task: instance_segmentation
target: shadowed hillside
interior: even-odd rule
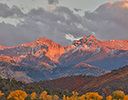
[[[111,72],[106,74],[99,77],[94,77],[78,76],[74,76],[62,78],[49,81],[45,81],[34,83],[34,85],[39,85],[44,88],[48,88],[53,89],[55,88],[66,89],[70,91],[76,91],[82,94],[88,92],[97,92],[103,96],[107,96],[111,94],[113,91],[118,90],[123,90],[127,95],[128,93],[128,65],[124,67],[119,69],[120,70],[114,70]]]

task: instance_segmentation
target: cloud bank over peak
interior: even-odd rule
[[[1,29],[0,36],[0,45],[7,46],[11,46],[18,45],[25,42],[32,42],[42,37],[46,37],[62,45],[70,45],[74,39],[78,39],[84,37],[88,35],[93,35],[97,38],[102,40],[117,39],[123,40],[124,39],[128,39],[128,11],[127,2],[119,1],[121,2],[113,2],[105,4],[102,5],[92,12],[88,12],[86,11],[84,16],[80,16],[74,13],[73,11],[66,7],[56,7],[58,8],[51,10],[53,11],[48,11],[40,7],[31,9],[29,12],[25,13],[22,12],[19,7],[15,6],[10,7],[6,4],[4,4],[0,3],[0,18],[15,18],[18,20],[23,19],[21,22],[14,26],[14,25],[3,22],[0,23],[0,31]],[[59,0],[49,0],[49,4],[57,4]],[[77,8],[73,10],[79,11],[82,10]]]
[[[0,22],[0,31],[1,29],[0,36],[0,41],[1,45],[6,46],[12,46],[20,44],[26,42],[32,42],[42,37],[46,37],[62,45],[68,45],[72,43],[71,41],[67,41],[66,37],[65,39],[66,34],[70,34],[73,35],[74,38],[81,37],[88,35],[89,35],[89,32],[82,27],[79,26],[82,24],[82,20],[80,16],[79,15],[75,15],[71,10],[65,7],[59,7],[56,9],[52,11],[49,11],[49,12],[40,7],[40,8],[35,9],[31,9],[29,12],[24,14],[18,7],[14,7],[19,10],[20,13],[17,12],[17,10],[15,10],[15,14],[12,12],[14,12],[13,7],[11,8],[6,5],[2,4],[0,4],[4,6],[4,9],[1,9],[1,12],[4,12],[0,17],[4,17],[6,14],[6,18],[12,17],[12,18],[16,16],[18,20],[18,18],[20,18],[25,19],[16,25],[16,26],[2,22],[1,24]]]
[[[128,7],[124,7],[122,6],[128,3],[126,2],[120,1],[118,2],[107,3],[103,5],[102,5],[99,7],[93,12],[85,12],[85,16],[84,17],[87,23],[83,24],[91,31],[94,31],[96,33],[95,36],[100,39],[103,40],[115,39],[119,39],[122,40],[126,38],[127,40],[128,38],[128,27],[127,29],[128,25]],[[91,25],[93,26],[89,26],[89,24]]]

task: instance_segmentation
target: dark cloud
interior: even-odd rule
[[[85,12],[85,16],[82,17],[78,15],[76,15],[69,9],[65,7],[58,7],[58,8],[54,10],[49,12],[44,10],[43,8],[39,8],[30,10],[28,13],[24,14],[18,7],[14,6],[11,8],[9,7],[5,4],[0,4],[0,16],[6,18],[10,17],[17,18],[23,18],[24,20],[20,23],[15,26],[10,24],[2,23],[0,23],[0,45],[8,46],[12,46],[27,42],[32,42],[42,37],[46,37],[62,45],[68,45],[72,43],[71,39],[69,39],[71,37],[76,38],[94,34],[97,38],[102,40],[117,39],[128,39],[128,7],[122,7],[122,6],[124,2],[115,2],[117,3],[110,4],[106,4],[101,6],[93,12]],[[66,37],[69,37],[67,41]]]
[[[62,45],[68,45],[72,43],[72,42],[66,39],[66,34],[70,34],[73,35],[74,38],[81,37],[88,35],[89,35],[89,33],[88,31],[83,29],[83,27],[80,27],[81,23],[82,23],[81,18],[80,16],[73,14],[73,12],[69,9],[65,7],[58,7],[57,9],[52,12],[48,12],[43,9],[44,8],[33,9],[26,14],[23,14],[24,21],[23,21],[19,24],[17,26],[9,25],[11,24],[1,23],[0,26],[1,30],[0,35],[0,41],[1,45],[8,46],[17,45],[21,43],[28,42],[32,42],[42,37],[46,37]],[[5,40],[7,42],[4,42]],[[12,9],[11,7],[10,9]],[[2,40],[3,42],[1,42]]]
[[[59,3],[59,0],[48,0],[48,4],[55,4]]]
[[[20,9],[16,6],[13,6],[11,9],[8,5],[0,3],[0,17],[5,17],[3,18],[12,17],[23,17],[24,15]]]
[[[109,3],[102,5],[97,9],[93,12],[85,12],[84,21],[83,20],[84,27],[88,28],[91,31],[95,32],[95,36],[100,39],[105,40],[114,39],[118,39],[122,40],[124,39],[128,39],[128,27],[127,29],[128,25],[128,7],[124,7],[124,6],[126,2],[123,2],[119,1],[121,2]]]
[[[73,8],[75,9],[73,10],[77,12],[82,11],[82,10],[78,8]]]
[[[74,36],[75,38],[78,37],[82,37],[86,35],[89,35],[89,32],[84,30],[83,28],[77,26],[81,25],[82,21],[81,22],[81,17],[73,14],[73,12],[69,9],[65,7],[60,7],[58,8],[52,12],[47,12],[41,8],[37,9],[35,9],[31,10],[28,14],[28,20],[27,18],[25,22],[27,22],[27,23],[29,27],[29,22],[34,23],[34,25],[38,26],[39,29],[38,30],[39,32],[38,33],[42,34],[42,38],[44,36],[53,40],[58,43],[63,44],[61,45],[66,45],[71,44],[71,40],[70,42],[65,38],[66,34],[70,34]],[[24,23],[23,25],[25,25]]]

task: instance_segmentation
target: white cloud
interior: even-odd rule
[[[74,36],[70,34],[66,34],[65,37],[66,39],[71,41],[78,40],[82,38],[84,37],[80,37],[74,38]]]

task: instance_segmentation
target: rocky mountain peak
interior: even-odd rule
[[[114,39],[107,41],[101,41],[95,38],[94,36],[90,35],[88,36],[87,36],[79,40],[77,40],[73,41],[73,45],[77,47],[80,46],[82,46],[83,48],[83,46],[87,48],[88,46],[91,50],[91,48],[94,49],[99,48],[103,48],[106,50],[104,51],[110,52],[112,49],[117,50],[128,50],[128,40],[127,39],[123,40],[124,41]]]
[[[2,50],[6,47],[4,47],[0,45],[0,50]]]
[[[36,41],[42,42],[53,41],[45,37],[38,39]]]
[[[37,44],[50,46],[55,45],[57,45],[55,42],[45,37],[38,39],[33,43]]]
[[[106,48],[118,50],[128,50],[128,40],[127,39],[123,40],[125,41],[117,40],[111,39],[113,40],[106,41],[102,41],[102,46]]]
[[[128,43],[128,39],[124,39],[123,41],[127,43]]]
[[[77,46],[81,45],[85,45],[84,44],[91,46],[89,45],[95,46],[93,45],[97,46],[96,45],[101,43],[102,42],[94,37],[95,36],[90,35],[88,36],[87,36],[79,40],[77,40],[73,41],[73,45]]]

